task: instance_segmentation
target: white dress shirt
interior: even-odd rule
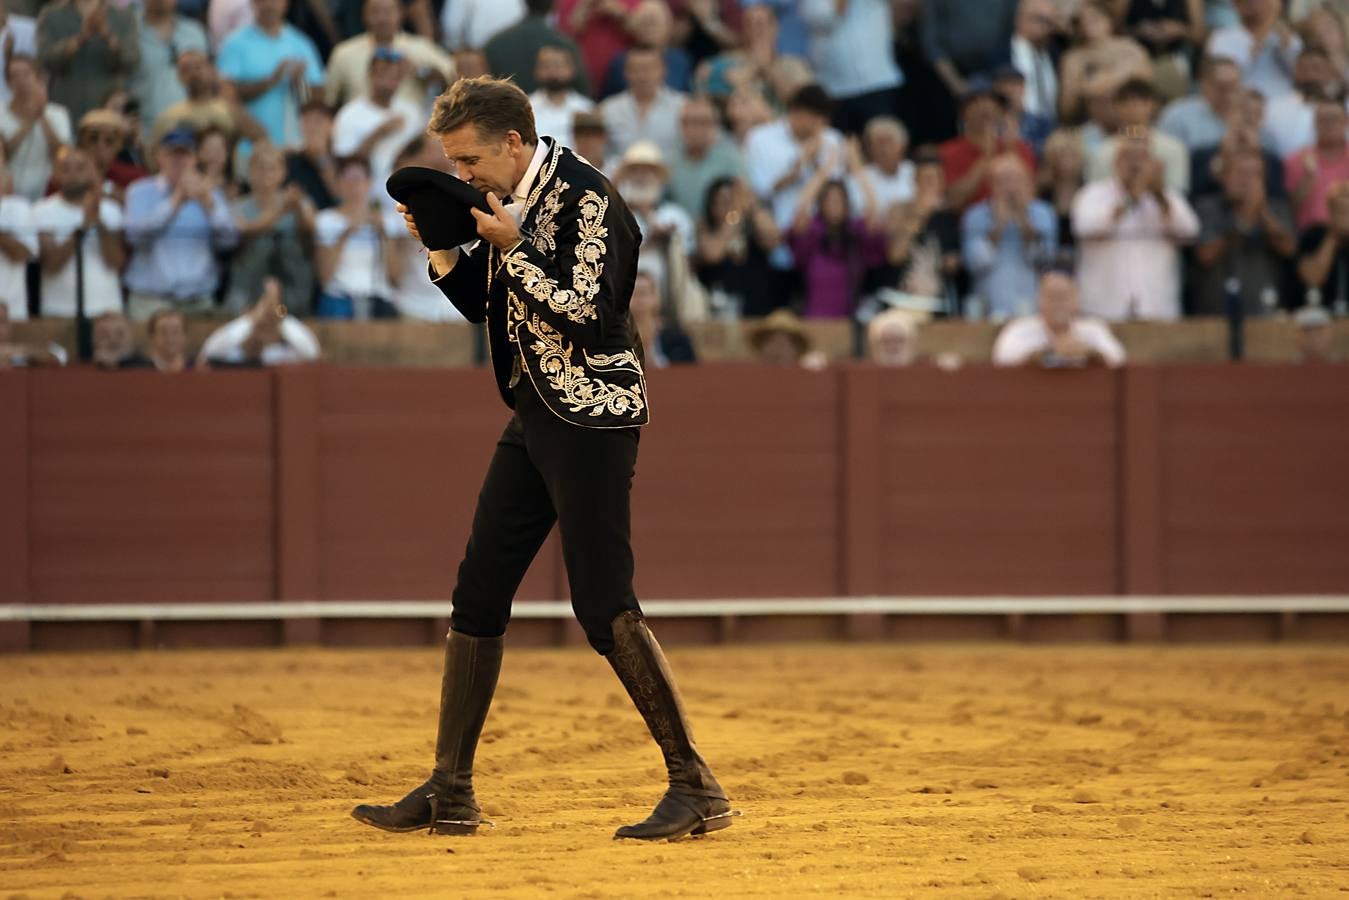
[[[1031,358],[1049,349],[1052,345],[1051,334],[1041,315],[1027,315],[1010,320],[999,332],[992,351],[992,363],[997,366],[1018,366],[1026,364]],[[1126,356],[1125,351],[1103,320],[1079,317],[1070,324],[1070,332],[1072,336],[1102,357],[1108,366],[1115,367],[1124,364]]]
[[[1183,195],[1171,187],[1164,189],[1170,213],[1164,215],[1159,203],[1149,194],[1134,204],[1115,178],[1090,183],[1080,190],[1072,206],[1072,224],[1079,248],[1078,278],[1083,311],[1113,321],[1135,318],[1169,320],[1179,318],[1180,260],[1177,244],[1195,239],[1199,231],[1198,218]],[[1116,218],[1116,211],[1123,203],[1128,208]]]
[[[537,90],[530,98],[535,120],[537,134],[541,137],[545,135],[555,138],[562,146],[573,147],[573,126],[575,114],[579,112],[590,112],[595,108],[592,100],[574,91],[569,91],[560,104],[554,104],[544,90]]]
[[[524,0],[450,0],[444,4],[441,16],[442,35],[445,46],[452,52],[463,49],[483,49],[493,36],[518,22],[526,13]]]
[[[280,341],[268,345],[261,349],[260,360],[262,365],[269,366],[316,361],[320,355],[320,346],[317,338],[309,328],[292,316],[287,316],[279,322]],[[199,354],[206,359],[229,363],[241,363],[245,361],[243,347],[253,328],[253,323],[249,314],[244,314],[215,330],[206,340]]]

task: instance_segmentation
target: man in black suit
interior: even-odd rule
[[[719,830],[732,822],[729,801],[693,742],[678,691],[633,592],[629,497],[641,426],[649,421],[641,344],[629,312],[641,234],[623,199],[603,175],[557,142],[537,137],[528,97],[512,82],[483,77],[460,80],[437,100],[429,127],[460,177],[486,194],[491,213],[473,210],[480,241],[430,253],[429,276],[470,322],[486,322],[496,386],[514,414],[501,437],[481,491],[464,559],[459,569],[447,642],[434,773],[428,781],[391,806],[357,806],[356,819],[389,831],[475,832],[480,820],[472,789],[472,759],[496,684],[513,594],[555,521],[560,527],[573,607],[593,648],[607,658],[660,746],[669,774],[669,789],[646,821],[617,829],[616,838],[669,839]],[[401,206],[413,237],[422,240],[412,216]]]

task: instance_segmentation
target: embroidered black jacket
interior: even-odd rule
[[[512,382],[523,371],[550,410],[570,424],[587,427],[615,428],[639,426],[649,422],[641,343],[629,312],[642,234],[633,216],[606,177],[569,150],[552,141],[520,219],[522,242],[505,254],[482,241],[436,284],[470,322],[487,322],[489,347],[498,388],[507,405],[514,408]]]

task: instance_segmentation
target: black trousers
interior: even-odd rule
[[[477,502],[472,529],[453,594],[452,629],[476,637],[498,637],[506,632],[514,595],[529,566],[555,523],[559,526],[573,609],[593,649],[604,655],[613,649],[611,621],[625,610],[640,610],[632,586],[634,566],[630,540],[630,493],[639,439],[638,428],[598,429],[580,427],[561,420],[544,405],[526,376],[515,388],[516,412],[500,437]]]

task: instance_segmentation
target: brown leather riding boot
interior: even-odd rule
[[[674,840],[689,835],[700,835],[730,826],[733,814],[728,799],[695,745],[683,706],[663,653],[640,612],[626,611],[613,620],[614,649],[606,657],[633,701],[662,752],[669,775],[669,788],[648,818],[641,823],[620,827],[615,834],[615,839]]]
[[[473,834],[481,821],[479,808],[475,802],[472,780],[474,754],[496,686],[502,659],[504,638],[477,638],[451,631],[447,636],[434,767],[430,779],[397,802],[389,806],[359,805],[350,814],[359,821],[387,831],[408,832],[426,829],[432,834]]]

